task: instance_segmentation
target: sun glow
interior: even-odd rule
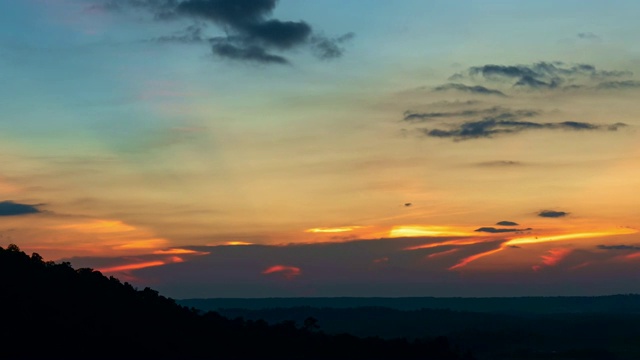
[[[462,230],[458,228],[446,226],[436,226],[414,225],[402,225],[398,226],[394,226],[389,233],[389,237],[393,238],[408,237],[423,237],[446,236],[463,236],[478,235],[471,232]]]
[[[325,227],[313,228],[305,230],[305,232],[310,233],[337,233],[348,232],[362,228],[364,227],[362,226],[345,226],[343,227]]]

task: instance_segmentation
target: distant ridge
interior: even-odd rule
[[[253,310],[276,308],[305,307],[328,308],[334,308],[338,309],[364,307],[383,307],[398,310],[444,309],[459,311],[503,313],[520,313],[543,314],[566,313],[636,313],[640,314],[640,294],[621,294],[619,295],[597,296],[590,297],[580,296],[545,297],[500,297],[474,298],[452,297],[404,297],[400,298],[388,297],[323,297],[291,298],[226,298],[188,299],[178,300],[179,304],[207,311],[214,311],[237,308]]]

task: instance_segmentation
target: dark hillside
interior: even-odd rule
[[[0,307],[2,311],[0,358],[130,359],[134,358],[189,359],[402,359],[458,359],[445,337],[410,341],[405,339],[385,340],[376,337],[360,338],[345,334],[327,335],[315,329],[314,319],[309,318],[300,326],[291,321],[270,325],[262,320],[227,319],[214,312],[205,313],[178,305],[172,300],[149,288],[138,290],[128,284],[90,269],[73,269],[69,263],[46,262],[37,254],[29,256],[13,244],[6,249],[0,248]]]

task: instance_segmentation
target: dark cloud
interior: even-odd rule
[[[600,40],[600,37],[595,34],[591,32],[582,32],[577,34],[577,37],[581,39],[592,40]]]
[[[432,112],[420,113],[409,111],[405,111],[403,120],[411,122],[422,122],[434,119],[445,118],[481,117],[485,116],[486,117],[490,116],[494,118],[503,120],[537,116],[539,112],[532,110],[512,110],[498,106],[484,109],[473,109],[450,112]]]
[[[16,203],[12,201],[2,201],[0,204],[0,216],[14,216],[32,214],[42,212],[38,209],[38,205],[33,205]]]
[[[607,250],[640,250],[640,246],[629,245],[625,245],[619,244],[621,245],[598,245],[597,247],[598,249]]]
[[[568,215],[570,213],[562,211],[547,210],[543,210],[536,214],[540,217],[555,218],[564,217]]]
[[[504,228],[486,227],[482,227],[475,230],[473,231],[477,232],[496,233],[521,232],[526,231],[529,231],[533,229],[529,228],[523,229],[508,228]]]
[[[501,222],[497,222],[496,225],[503,226],[518,226],[519,224],[515,222],[509,221],[499,221]]]
[[[354,38],[356,34],[352,33],[348,33],[341,36],[334,38],[329,38],[325,36],[320,35],[316,35],[312,36],[310,40],[314,53],[318,58],[323,59],[333,59],[342,56],[345,50],[341,45]]]
[[[201,42],[209,39],[214,55],[235,60],[248,61],[269,64],[285,64],[289,61],[281,55],[273,54],[273,51],[284,51],[303,46],[310,46],[315,54],[322,59],[330,59],[340,57],[344,51],[342,44],[353,37],[352,33],[334,38],[329,38],[323,35],[314,34],[312,27],[304,21],[286,21],[270,18],[277,4],[277,0],[104,0],[103,7],[107,9],[116,10],[136,9],[150,13],[158,20],[171,20],[184,18],[199,22],[212,23],[224,30],[226,36],[206,39],[199,28],[186,33],[162,37],[157,40],[165,42]]]
[[[498,90],[489,88],[482,86],[477,85],[475,86],[471,86],[460,83],[449,83],[447,84],[441,85],[434,88],[434,91],[439,92],[453,90],[457,91],[470,93],[474,94],[491,95],[495,95],[505,97],[506,95],[502,92]]]
[[[538,123],[529,121],[511,120],[503,120],[499,118],[485,118],[481,120],[465,122],[461,124],[455,124],[451,128],[446,130],[440,129],[420,129],[426,136],[442,138],[452,138],[455,140],[464,140],[482,138],[491,138],[497,135],[514,134],[529,130],[567,130],[578,131],[601,130],[614,131],[625,124],[598,125],[589,123],[569,121],[554,123]]]
[[[174,0],[161,0],[153,2],[164,3],[170,3],[176,13],[194,16],[210,20],[219,24],[232,26],[238,28],[242,28],[263,22],[265,18],[275,9],[277,0],[186,0],[182,1]]]

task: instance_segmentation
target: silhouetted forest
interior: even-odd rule
[[[53,359],[134,359],[145,358],[168,359],[464,359],[472,356],[452,347],[446,337],[426,337],[409,340],[405,338],[385,339],[374,337],[361,338],[344,333],[328,334],[318,329],[318,320],[308,316],[299,322],[287,321],[271,324],[259,319],[226,318],[215,312],[207,312],[185,307],[149,288],[139,290],[128,284],[88,268],[74,269],[69,263],[45,261],[36,253],[29,256],[14,245],[9,245],[6,250],[0,247],[0,273],[1,337],[0,358]]]
[[[222,315],[232,317],[240,316],[249,319],[261,318],[272,324],[287,319],[297,321],[310,316],[317,320],[324,332],[331,333],[347,332],[359,336],[379,336],[385,338],[404,338],[446,336],[453,345],[468,349],[479,359],[640,359],[640,314],[607,312],[545,314],[529,313],[513,314],[459,311],[440,309],[401,310],[379,307],[330,308],[296,307],[292,308],[240,309],[219,309]]]

